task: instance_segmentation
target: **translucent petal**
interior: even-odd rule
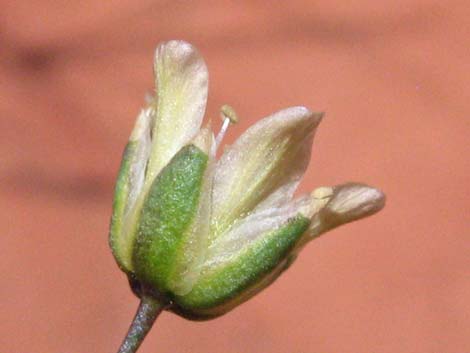
[[[385,199],[383,193],[376,189],[360,184],[349,183],[333,187],[320,187],[308,195],[304,195],[279,208],[269,208],[255,212],[240,220],[226,233],[215,239],[209,250],[208,258],[204,264],[198,280],[191,291],[183,296],[176,296],[175,301],[179,307],[179,313],[189,318],[208,319],[221,315],[253,296],[271,283],[286,269],[292,264],[301,248],[309,241],[319,235],[341,224],[373,214],[383,207]]]
[[[156,77],[157,95],[152,105],[154,109],[154,117],[152,135],[152,150],[148,168],[147,182],[151,183],[161,170],[178,151],[196,135],[201,125],[206,106],[208,86],[208,74],[206,64],[196,49],[190,44],[183,41],[170,41],[160,45],[156,51],[154,69]]]
[[[308,217],[301,212],[311,207],[312,200],[310,195],[306,195],[288,203],[281,207],[266,208],[252,213],[246,217],[237,221],[230,229],[230,230],[216,238],[210,246],[206,261],[203,268],[209,268],[218,266],[237,256],[246,249],[250,247],[255,243],[261,241],[263,237],[268,235],[280,227],[286,224],[288,220],[300,215]]]
[[[150,154],[151,143],[150,132],[151,117],[150,109],[145,109],[140,113],[130,137],[130,143],[136,142],[135,154],[133,157],[133,161],[130,168],[129,177],[130,187],[128,200],[126,204],[126,214],[132,209],[143,187],[147,162]]]
[[[261,289],[256,287],[260,284],[267,285],[270,281],[265,281],[289,255],[291,250],[299,239],[306,231],[310,222],[307,218],[300,215],[290,219],[282,225],[269,231],[260,239],[225,261],[215,266],[204,267],[198,280],[191,291],[184,296],[174,297],[175,301],[180,307],[200,316],[208,318],[223,314]]]
[[[136,203],[144,183],[145,173],[145,168],[150,151],[150,117],[147,110],[143,110],[140,114],[137,120],[129,141],[124,152],[116,184],[110,233],[110,244],[116,259],[121,268],[127,272],[131,272],[131,248],[133,241],[132,236],[125,231],[128,220]]]
[[[245,249],[262,240],[265,235],[287,223],[288,220],[300,215],[311,220],[309,230],[298,244],[303,245],[310,240],[331,229],[343,224],[374,214],[384,207],[385,197],[381,191],[362,184],[349,183],[332,187],[319,187],[310,194],[304,195],[289,202],[281,207],[275,207],[258,210],[239,220],[225,233],[216,238],[210,246],[204,268],[216,267],[236,256]]]
[[[211,228],[211,233],[215,237],[224,232],[239,218],[244,216],[254,209],[260,210],[279,206],[289,201],[309,163],[311,145],[315,129],[321,119],[322,113],[313,113],[303,107],[293,107],[281,111],[260,121],[250,128],[231,146],[227,148],[216,166],[213,193],[213,214]]]

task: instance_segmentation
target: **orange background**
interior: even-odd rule
[[[106,245],[113,186],[122,151],[146,93],[153,86],[152,65],[154,47],[162,40],[185,39],[195,44],[206,58],[210,74],[210,94],[207,117],[217,118],[219,107],[226,102],[234,106],[243,120],[229,132],[229,143],[255,120],[284,107],[300,104],[328,112],[317,133],[310,169],[305,177],[302,190],[349,181],[363,181],[382,188],[388,195],[387,207],[380,214],[332,232],[309,245],[292,268],[271,287],[247,303],[220,319],[196,324],[164,312],[140,352],[221,352],[332,353],[365,352],[462,353],[470,351],[469,137],[470,131],[470,5],[469,1],[401,0],[343,2],[331,0],[278,2],[274,1],[49,1],[7,2],[0,3],[0,104],[1,143],[0,182],[1,229],[0,344],[1,352],[62,353],[116,352],[138,304]]]

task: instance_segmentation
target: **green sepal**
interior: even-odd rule
[[[185,258],[185,247],[197,209],[201,194],[204,174],[208,163],[208,155],[194,145],[187,145],[180,150],[154,180],[143,204],[138,223],[136,240],[133,250],[133,266],[137,279],[164,295],[174,290],[174,284],[182,280],[181,276]]]
[[[290,220],[284,225],[264,236],[258,241],[232,258],[229,262],[202,272],[198,281],[190,292],[183,296],[177,296],[173,298],[175,305],[174,311],[190,319],[199,320],[209,319],[223,314],[250,298],[268,285],[276,278],[292,263],[291,251],[308,228],[310,220],[302,215],[298,215]]]

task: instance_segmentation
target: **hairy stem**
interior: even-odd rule
[[[129,328],[128,332],[118,352],[119,353],[135,353],[141,344],[157,318],[164,308],[164,305],[154,298],[146,295],[142,295],[140,303],[133,321]]]

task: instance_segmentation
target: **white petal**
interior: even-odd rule
[[[196,135],[201,125],[206,106],[208,86],[208,74],[206,64],[196,49],[191,45],[183,41],[169,41],[158,46],[156,51],[154,68],[156,77],[157,95],[153,104],[154,112],[154,122],[152,134],[152,150],[148,168],[147,181],[150,183],[175,154]]]
[[[216,167],[213,194],[213,212],[211,233],[220,234],[226,231],[234,221],[252,211],[256,206],[257,211],[268,208],[277,207],[289,201],[308,165],[310,157],[311,145],[315,129],[321,119],[322,114],[314,113],[303,107],[293,107],[281,111],[260,121],[246,131],[231,147],[227,148]]]
[[[130,187],[128,199],[126,205],[126,215],[133,207],[143,187],[145,176],[145,169],[150,153],[150,123],[149,108],[141,111],[140,115],[138,117],[130,137],[130,143],[136,142],[136,147],[135,156],[133,157],[133,161],[130,167],[129,176]]]
[[[291,219],[295,217],[301,216],[307,219],[313,219],[321,212],[331,199],[333,195],[331,192],[332,188],[320,188],[309,194],[303,195],[287,203],[280,207],[273,207],[255,211],[244,218],[239,220],[225,233],[216,238],[210,246],[204,268],[208,268],[224,262],[235,256],[256,242],[262,241],[265,236],[269,236],[271,232],[286,224]],[[301,244],[309,240],[310,231],[303,238],[298,240]]]
[[[144,183],[145,175],[145,169],[150,151],[150,117],[147,110],[143,110],[138,117],[128,143],[124,152],[116,188],[110,236],[110,243],[117,261],[121,267],[127,271],[131,271],[132,266],[131,261],[132,244],[133,240],[132,235],[129,235],[128,229],[129,221],[133,217],[136,203],[138,202]]]
[[[308,230],[298,242],[292,253],[297,253],[306,243],[324,233],[340,225],[372,215],[382,209],[385,203],[385,196],[381,191],[363,184],[348,183],[332,187],[319,187],[310,194],[302,196],[280,207],[269,208],[257,211],[238,221],[225,233],[216,238],[211,245],[204,267],[214,266],[228,260],[256,242],[260,241],[263,237],[284,224],[291,218],[297,216],[304,216],[312,221]]]
[[[281,226],[287,223],[289,219],[302,214],[301,209],[306,208],[311,202],[311,198],[309,194],[278,208],[277,207],[264,209],[253,213],[238,221],[231,227],[229,231],[221,235],[214,240],[209,249],[206,262],[203,268],[209,268],[226,261],[237,254],[245,248],[258,241],[264,236],[269,234]]]

